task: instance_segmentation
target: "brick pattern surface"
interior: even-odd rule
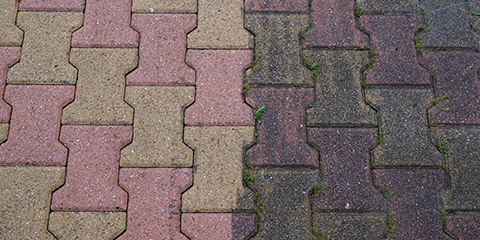
[[[227,213],[186,213],[182,215],[182,230],[190,239],[195,240],[222,239],[245,239],[254,233],[256,227],[255,222],[255,214],[243,214],[239,213],[235,214]]]
[[[75,11],[79,12],[83,11],[85,2],[87,0],[20,0],[19,3],[19,11],[37,11],[54,12]]]
[[[271,0],[267,1],[261,0],[245,0],[245,8],[246,12],[276,12],[299,13],[308,13],[309,9],[309,0]]]
[[[132,0],[132,12],[139,13],[197,13],[197,0],[171,0],[167,1],[149,0]]]
[[[126,212],[52,212],[50,215],[48,229],[58,239],[113,239],[124,231],[126,223]]]
[[[480,216],[477,212],[476,214],[452,215],[447,216],[447,231],[451,233],[459,239],[462,240],[474,239],[480,236]]]
[[[23,32],[16,24],[18,4],[18,0],[4,0],[0,2],[0,9],[3,9],[0,13],[0,46],[21,46],[23,39]]]
[[[7,74],[8,68],[14,64],[19,61],[20,57],[21,47],[0,47],[0,96],[4,96],[6,81]],[[11,106],[5,102],[4,98],[0,98],[0,123],[8,123],[10,119],[11,110]]]

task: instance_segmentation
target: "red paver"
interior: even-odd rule
[[[250,50],[189,50],[187,53],[187,63],[195,69],[197,74],[196,85],[196,99],[194,104],[185,110],[185,125],[216,126],[247,126],[254,125],[251,108],[244,102],[242,94],[243,76],[244,70],[251,64],[253,52]]]
[[[458,237],[459,240],[469,240],[478,239],[480,236],[480,214],[476,213],[474,214],[450,215],[446,216],[447,222],[447,231]]]
[[[351,47],[368,46],[368,40],[367,35],[360,31],[357,27],[354,14],[354,0],[312,0],[311,7],[313,11],[311,14],[312,22],[312,26],[305,39],[304,43],[304,47],[308,48],[313,47]]]
[[[19,3],[19,11],[40,11],[52,12],[75,11],[83,11],[85,0],[20,0]]]
[[[130,27],[131,9],[131,0],[86,0],[85,15],[83,27],[73,33],[71,47],[86,47],[84,48],[99,47],[123,48],[130,47],[138,47],[139,41],[139,34]]]
[[[315,194],[313,198],[313,212],[336,211],[384,211],[384,203],[383,198],[378,191],[374,187],[371,176],[369,151],[377,144],[376,133],[376,129],[364,129],[360,128],[346,129],[342,128],[338,129],[332,129],[310,128],[308,131],[310,143],[320,150],[320,168],[322,173],[323,185],[323,189],[321,194]]]
[[[318,167],[318,152],[307,144],[306,133],[306,126],[305,113],[309,103],[314,102],[314,92],[313,88],[256,88],[248,90],[248,102],[256,109],[260,109],[264,104],[268,110],[261,115],[261,124],[257,125],[257,144],[252,147],[247,153],[250,164],[254,166],[307,166]]]
[[[309,1],[307,0],[250,0],[245,0],[245,12],[276,12],[299,13],[307,13],[309,10]]]
[[[163,239],[187,239],[180,231],[180,205],[181,193],[191,186],[193,177],[192,173],[192,169],[186,168],[124,168],[120,170],[120,186],[126,190],[129,194],[127,228],[126,232],[116,239],[154,239],[160,236]]]
[[[132,21],[133,28],[140,32],[139,63],[139,67],[127,76],[127,85],[195,85],[195,71],[185,63],[186,43],[186,34],[195,28],[196,24],[196,14],[133,14]]]
[[[0,47],[0,96],[2,96],[0,99],[0,123],[7,123],[10,121],[10,117],[11,107],[3,99],[8,68],[20,60],[21,48],[19,47]]]
[[[421,67],[418,61],[414,40],[414,35],[419,29],[423,21],[422,16],[391,16],[384,15],[380,16],[361,16],[360,23],[363,28],[370,33],[370,40],[371,48],[379,55],[374,58],[375,62],[374,67],[365,71],[364,74],[365,79],[368,84],[430,84],[430,76],[427,70]]]
[[[61,118],[62,108],[74,99],[75,86],[33,85],[7,85],[5,92],[5,100],[13,107],[9,135],[7,142],[0,146],[0,165],[8,165],[61,166],[66,164],[67,156],[67,149],[58,140]]]
[[[195,240],[229,239],[240,240],[245,239],[256,231],[255,214],[227,213],[184,213],[182,216],[182,224],[181,229],[190,239]]]
[[[445,178],[443,170],[435,170],[419,169],[413,170],[402,169],[398,170],[374,170],[374,176],[376,185],[382,189],[388,189],[391,195],[389,198],[390,211],[390,215],[395,221],[393,226],[395,229],[395,238],[400,239],[451,239],[443,233],[441,220],[438,209],[437,194],[443,185]]]
[[[129,143],[132,138],[132,126],[100,126],[78,125],[63,125],[61,131],[60,140],[68,147],[69,151],[66,179],[65,185],[53,193],[51,210],[56,211],[125,211],[127,204],[127,193],[117,185],[118,181],[118,176],[120,149]]]
[[[424,63],[430,67],[435,69],[435,78],[436,99],[448,94],[448,98],[441,100],[439,104],[443,108],[448,108],[449,110],[445,111],[435,106],[429,109],[429,113],[430,121],[436,124],[480,124],[480,82],[477,71],[480,67],[480,53],[475,52],[455,51],[450,51],[446,52],[430,52],[424,55]]]

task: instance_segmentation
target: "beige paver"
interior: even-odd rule
[[[50,215],[50,219],[48,229],[59,239],[113,239],[121,233],[126,227],[126,212],[52,212]]]
[[[194,179],[193,186],[182,195],[182,212],[227,212],[249,210],[253,209],[253,192],[244,187],[242,178],[243,166],[243,157],[245,148],[253,142],[254,127],[213,127],[185,127],[184,139],[186,143],[195,150],[194,169]]]
[[[328,239],[381,239],[382,235],[384,235],[386,227],[386,213],[353,213],[331,212],[329,213],[317,213],[313,214],[313,228],[318,232],[324,235]]]
[[[19,46],[22,44],[23,34],[22,30],[15,25],[17,13],[18,5],[19,0],[2,0],[0,3],[0,46]]]
[[[156,13],[197,13],[197,0],[170,0],[166,1],[152,0],[133,0],[132,5],[132,12],[139,12],[143,13],[147,12]]]
[[[9,126],[9,124],[0,124],[0,144],[6,141],[8,136]]]
[[[82,25],[83,17],[83,13],[63,12],[19,12],[17,22],[19,27],[25,31],[24,42],[22,46],[22,55],[19,63],[12,67],[8,73],[7,80],[7,84],[75,84],[77,71],[74,67],[69,64],[68,59],[70,48],[71,33]]]
[[[193,151],[184,144],[182,139],[183,135],[183,109],[194,101],[195,91],[195,87],[166,87],[150,86],[146,87],[138,86],[128,86],[126,92],[126,101],[133,106],[135,110],[134,125],[134,133],[133,142],[128,146],[122,150],[120,164],[123,167],[191,167],[193,163]]]
[[[75,101],[63,109],[62,124],[100,124],[104,125],[119,124],[132,124],[133,120],[133,110],[123,99],[125,88],[125,75],[135,67],[138,63],[137,49],[87,49],[74,48],[71,52],[71,63],[79,69],[76,91]]]
[[[48,217],[50,209],[51,194],[53,190],[59,187],[64,181],[65,171],[65,167],[0,167],[0,239],[56,239],[47,231]]]
[[[198,27],[187,36],[187,48],[204,49],[248,49],[253,47],[254,37],[244,27],[244,0],[198,0]]]

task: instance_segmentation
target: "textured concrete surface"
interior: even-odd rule
[[[386,214],[382,213],[315,213],[313,216],[313,227],[318,233],[323,234],[324,238],[329,239],[380,239],[384,234],[385,230]]]
[[[63,109],[62,124],[101,124],[105,125],[116,124],[132,124],[133,120],[133,109],[124,101],[125,83],[125,75],[135,67],[138,62],[136,49],[72,49],[70,62],[79,69],[75,98],[73,102]]]
[[[197,13],[197,0],[172,0],[168,1],[148,0],[132,0],[132,12],[139,13]]]
[[[121,233],[125,229],[126,221],[126,214],[123,212],[52,212],[50,215],[48,228],[50,232],[54,234],[57,239],[113,239]]]
[[[256,231],[255,219],[255,215],[246,213],[241,214],[221,213],[186,213],[182,215],[182,230],[190,239],[195,240],[224,239],[236,239],[241,240],[246,239]]]
[[[303,65],[300,53],[301,49],[299,36],[299,32],[308,26],[308,15],[304,14],[300,15],[288,14],[270,14],[266,15],[260,14],[246,14],[246,28],[255,33],[255,65],[248,69],[245,75],[249,83],[258,84],[271,84],[303,86],[312,86],[311,72]]]
[[[480,215],[477,213],[470,214],[466,214],[450,215],[446,216],[447,223],[446,227],[447,231],[462,240],[474,239],[480,236]]]
[[[267,1],[263,0],[245,0],[245,12],[275,12],[298,13],[308,13],[309,9],[309,0],[271,0]]]
[[[196,15],[192,14],[133,14],[132,21],[132,27],[140,33],[139,58],[139,67],[127,76],[127,85],[195,85],[195,71],[185,63],[186,45],[186,34],[195,28],[196,24]]]
[[[17,13],[18,5],[18,0],[2,0],[0,3],[0,9],[3,9],[0,12],[0,46],[18,46],[22,45],[23,37],[23,33],[21,29],[16,26]]]
[[[195,49],[248,49],[253,47],[253,35],[244,28],[244,1],[240,0],[198,0],[198,19],[197,28],[187,36],[187,47]]]
[[[55,239],[53,235],[47,231],[47,227],[50,209],[51,192],[63,184],[65,173],[65,167],[0,167],[0,211],[2,214],[0,221],[0,239]]]
[[[247,127],[237,126],[233,127],[210,126],[206,127],[185,127],[184,132],[184,139],[187,145],[191,147],[195,152],[194,165],[194,185],[182,195],[182,212],[224,212],[252,210],[254,202],[254,194],[243,183],[242,173],[244,168],[243,163],[244,149],[253,143],[254,127]]]
[[[7,74],[8,68],[20,60],[21,47],[0,47],[0,96],[4,96],[6,81]],[[10,119],[11,110],[11,106],[5,102],[4,98],[0,98],[0,123],[8,123]]]
[[[19,0],[19,11],[35,11],[56,12],[75,11],[79,12],[83,11],[85,2],[87,0]]]
[[[18,12],[17,24],[25,33],[20,62],[9,70],[7,80],[7,84],[75,84],[76,80],[77,70],[69,62],[70,41],[72,32],[81,26],[83,17],[81,13],[55,12]]]
[[[153,87],[127,86],[125,101],[133,107],[135,111],[133,134],[133,142],[121,151],[120,165],[123,167],[191,167],[193,163],[193,151],[183,143],[183,111],[187,105],[191,104],[194,100],[195,87]]]
[[[10,122],[9,138],[5,143],[0,146],[0,165],[62,166],[66,165],[67,155],[67,149],[58,141],[60,129],[61,113],[61,109],[74,99],[74,86],[36,85],[8,85],[6,88],[5,99],[12,107],[13,110]]]

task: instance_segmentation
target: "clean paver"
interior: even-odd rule
[[[197,0],[171,0],[167,1],[151,0],[132,0],[132,12],[139,13],[197,13]]]
[[[83,11],[86,0],[19,0],[19,11],[35,11],[54,12],[58,12],[75,11],[79,12]]]
[[[0,12],[0,46],[18,46],[22,45],[23,37],[23,33],[21,29],[16,26],[17,13],[18,5],[18,0],[2,0],[0,3],[0,9],[3,9]]]
[[[8,69],[10,67],[20,60],[21,47],[0,47],[0,96],[4,96],[4,94]],[[11,107],[12,106],[8,105],[2,97],[0,100],[0,123],[7,123],[10,121]]]

